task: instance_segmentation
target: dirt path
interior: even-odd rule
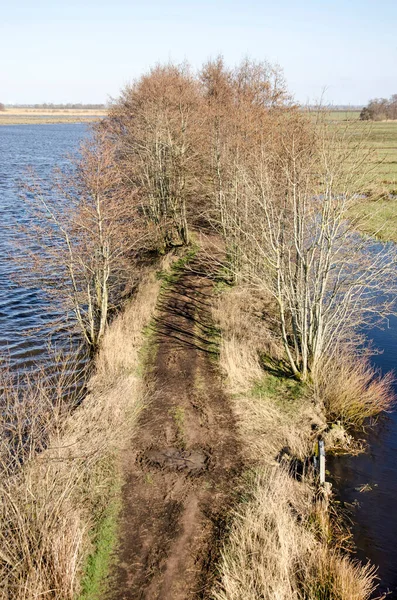
[[[124,487],[120,545],[117,555],[117,566],[113,569],[110,600],[181,600],[207,598],[212,579],[212,567],[218,551],[223,518],[228,507],[232,501],[235,481],[241,469],[239,446],[234,419],[226,397],[223,392],[213,353],[212,327],[210,309],[213,284],[199,256],[183,269],[178,280],[170,289],[163,293],[157,315],[157,351],[154,365],[155,391],[151,403],[142,415],[137,436],[125,460],[126,483]]]

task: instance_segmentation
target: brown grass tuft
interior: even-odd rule
[[[254,482],[250,499],[236,514],[227,544],[223,550],[219,569],[220,577],[213,594],[214,600],[257,600],[261,598],[283,600],[317,600],[321,598],[332,600],[368,600],[374,588],[375,569],[352,561],[335,550],[330,549],[326,541],[319,537],[313,525],[313,489],[306,483],[300,483],[291,478],[289,473],[278,467],[265,469]]]
[[[283,355],[283,350],[272,330],[272,322],[274,310],[270,303],[249,290],[236,287],[229,290],[221,295],[214,310],[214,316],[222,332],[220,364],[227,377],[227,381],[234,408],[245,443],[246,454],[249,459],[256,462],[272,462],[283,447],[287,447],[293,455],[303,459],[311,449],[313,437],[311,426],[315,423],[318,429],[325,426],[322,416],[314,406],[307,390],[293,380],[281,376],[277,377],[265,371],[261,365],[261,354],[265,353],[279,360]]]
[[[320,369],[315,384],[315,391],[318,398],[324,403],[327,419],[330,422],[340,421],[345,427],[358,427],[363,425],[365,421],[377,415],[381,412],[390,410],[395,402],[395,398],[392,387],[393,383],[393,373],[383,376],[374,368],[370,364],[368,358],[359,358],[346,354],[341,354],[333,362],[329,362]]]
[[[219,577],[213,591],[213,600],[257,600],[261,598],[283,600],[369,600],[375,587],[376,573],[375,567],[361,565],[342,552],[345,542],[345,533],[331,517],[322,496],[317,494],[310,470],[301,481],[296,480],[285,461],[278,462],[287,447],[289,455],[303,460],[312,453],[314,441],[320,431],[326,429],[326,421],[321,402],[316,402],[311,388],[288,378],[282,371],[271,373],[262,369],[260,356],[262,351],[276,359],[282,358],[282,352],[272,331],[272,312],[264,316],[257,308],[258,299],[249,292],[234,288],[223,293],[213,314],[222,332],[220,362],[226,376],[247,457],[252,468],[259,474],[245,485],[248,498],[235,514],[229,535],[225,543],[218,568]]]
[[[234,394],[245,390],[263,376],[260,355],[264,353],[277,357],[281,356],[282,350],[276,336],[269,326],[270,316],[274,310],[269,300],[255,293],[251,290],[238,287],[234,287],[221,295],[213,310],[214,318],[222,330],[221,355],[221,367],[227,375],[230,389]]]

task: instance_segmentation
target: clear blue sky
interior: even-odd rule
[[[290,89],[298,100],[304,102],[319,99],[325,87],[325,101],[336,104],[364,104],[369,98],[397,93],[397,0],[212,0],[139,0],[0,0],[0,101],[10,103],[63,102],[104,102],[110,97],[116,97],[123,86],[157,62],[188,60],[196,68],[204,61],[221,53],[229,64],[233,64],[246,55],[256,59],[266,59],[283,67]]]

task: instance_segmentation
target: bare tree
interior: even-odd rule
[[[357,329],[391,312],[396,298],[395,267],[397,263],[394,247],[371,247],[369,241],[356,233],[357,224],[350,218],[350,207],[358,198],[363,167],[368,162],[359,144],[353,143],[349,136],[332,131],[320,124],[311,133],[309,128],[292,128],[287,119],[287,126],[281,136],[281,144],[254,149],[250,160],[238,164],[239,184],[238,203],[232,200],[227,233],[236,238],[235,230],[239,230],[240,273],[250,284],[258,286],[272,295],[278,307],[280,331],[287,358],[294,376],[303,381],[314,376],[323,360],[332,358],[340,345],[353,337]]]
[[[27,200],[31,209],[31,224],[28,231],[31,265],[46,290],[62,308],[62,319],[72,312],[86,342],[94,350],[100,343],[105,331],[110,311],[119,303],[121,295],[134,275],[131,253],[142,245],[145,233],[133,190],[127,195],[122,183],[122,178],[114,160],[115,146],[111,146],[98,134],[81,147],[81,157],[71,172],[56,172],[51,189],[36,181],[28,187]],[[54,276],[49,277],[49,266]]]
[[[200,123],[204,117],[199,112],[200,99],[197,82],[186,67],[168,65],[163,67],[158,66],[124,91],[119,101],[111,107],[108,118],[102,122],[101,128],[106,130],[111,139],[116,140],[120,150],[118,157],[126,184],[138,190],[143,213],[156,229],[166,246],[189,243],[189,217],[195,205],[199,183],[197,176],[197,166],[200,161],[200,144],[196,142],[200,132]]]
[[[228,257],[231,262],[234,275],[238,276],[239,270],[241,239],[241,228],[237,225],[241,206],[239,189],[240,181],[240,164],[248,164],[257,147],[264,148],[265,144],[272,145],[279,113],[295,113],[295,108],[289,95],[280,69],[265,62],[258,63],[247,59],[234,69],[228,69],[220,57],[205,64],[200,74],[204,97],[206,101],[207,141],[205,152],[207,159],[208,180],[210,184],[209,194],[213,201],[213,219],[220,227],[225,239]]]
[[[4,104],[0,102],[0,112],[4,112],[6,109]]]
[[[369,101],[368,105],[363,108],[360,114],[360,119],[363,120],[386,120],[384,119],[397,120],[397,94],[393,94],[389,99],[381,98],[374,99]]]

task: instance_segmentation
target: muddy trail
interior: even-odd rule
[[[214,566],[219,552],[225,515],[235,500],[236,482],[242,467],[235,421],[221,382],[216,361],[216,344],[211,316],[213,289],[210,266],[198,256],[179,271],[177,279],[161,295],[156,317],[155,356],[151,370],[154,380],[152,399],[142,414],[131,448],[126,454],[124,467],[125,473],[119,543],[108,596],[109,600],[180,600],[208,598],[214,575]]]

